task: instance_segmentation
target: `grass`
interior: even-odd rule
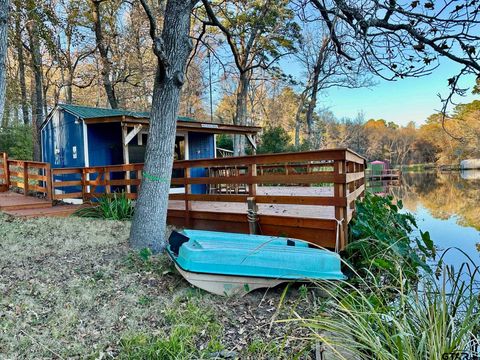
[[[178,359],[199,358],[208,357],[225,349],[221,342],[222,327],[216,319],[214,312],[210,309],[204,309],[199,298],[187,298],[187,299],[177,300],[163,312],[168,329],[168,331],[163,330],[160,334],[156,335],[146,334],[136,334],[132,336],[124,337],[120,342],[121,346],[119,354],[119,359]]]
[[[64,218],[14,219],[0,214],[0,359],[56,359],[79,358],[84,359],[109,358],[154,358],[148,354],[159,354],[157,358],[192,359],[234,352],[241,359],[290,358],[305,347],[303,333],[293,325],[272,324],[273,319],[282,318],[293,308],[305,313],[298,304],[299,292],[294,288],[284,297],[285,308],[277,314],[277,304],[283,288],[255,292],[243,298],[227,298],[210,295],[189,286],[173,268],[166,255],[152,256],[148,251],[132,252],[128,246],[129,222],[75,217]],[[288,333],[299,340],[291,340],[284,346]]]
[[[373,275],[363,280],[359,288],[347,283],[342,284],[326,282],[317,285],[328,294],[327,300],[322,300],[323,306],[329,308],[327,313],[322,312],[312,318],[303,318],[299,316],[294,320],[311,331],[312,341],[318,341],[325,345],[337,359],[345,359],[412,360],[423,359],[440,360],[446,354],[470,351],[473,345],[479,343],[480,321],[478,287],[474,280],[478,273],[475,269],[464,281],[465,266],[456,274],[444,268],[441,282],[430,273],[421,278],[417,287],[409,287],[402,270],[398,268],[398,282],[386,288],[383,284],[379,284]]]

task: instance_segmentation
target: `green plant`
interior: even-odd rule
[[[367,192],[363,201],[356,201],[356,215],[350,224],[351,236],[350,242],[345,251],[346,257],[355,269],[360,273],[366,269],[376,275],[382,276],[386,280],[397,277],[397,264],[400,264],[408,280],[417,280],[420,268],[427,272],[432,271],[427,262],[435,257],[435,248],[428,232],[419,231],[419,236],[414,236],[414,231],[418,229],[414,216],[409,213],[400,211],[403,206],[401,199],[395,203],[392,196],[380,197]]]
[[[145,248],[138,251],[130,251],[124,260],[126,267],[131,270],[138,272],[153,272],[159,275],[164,275],[172,272],[173,263],[172,263],[166,254],[161,254],[154,256],[149,248]]]
[[[473,346],[478,345],[480,320],[478,291],[475,287],[475,278],[478,274],[478,269],[472,272],[465,278],[465,266],[455,273],[443,267],[442,281],[438,281],[432,273],[419,279],[418,287],[409,285],[400,263],[396,263],[398,270],[398,278],[387,288],[370,272],[364,279],[360,277],[363,286],[355,286],[349,283],[327,282],[317,285],[328,294],[327,305],[328,311],[312,318],[295,320],[311,331],[312,340],[321,342],[339,359],[415,360],[419,359],[436,360],[444,359],[443,354],[476,351]]]
[[[109,196],[104,196],[96,199],[92,202],[92,206],[79,208],[74,214],[74,216],[106,219],[113,220],[130,220],[133,216],[134,208],[133,203],[127,196],[125,192],[118,193],[116,192]]]
[[[33,153],[33,142],[32,129],[31,125],[15,125],[10,127],[0,128],[0,152],[4,151],[7,152],[10,158],[15,159],[31,160]]]
[[[260,143],[256,152],[260,154],[265,153],[280,153],[290,151],[292,150],[291,141],[291,137],[282,127],[278,126],[265,128],[260,138]]]
[[[169,327],[169,333],[156,336],[144,334],[137,334],[133,336],[124,338],[120,342],[121,350],[119,356],[120,359],[192,359],[205,358],[209,354],[223,350],[223,347],[219,341],[222,332],[222,328],[215,318],[215,314],[210,310],[200,305],[199,299],[187,298],[186,302],[181,299],[164,310],[165,320]]]

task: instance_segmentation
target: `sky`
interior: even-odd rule
[[[458,73],[460,66],[445,59],[442,64],[430,75],[419,78],[410,78],[393,81],[387,81],[379,78],[373,79],[377,84],[369,88],[350,89],[342,88],[329,89],[319,97],[319,106],[333,112],[337,118],[346,117],[354,118],[359,112],[363,112],[365,119],[383,119],[394,122],[400,125],[405,125],[412,120],[418,127],[424,123],[428,116],[440,110],[442,106],[438,93],[447,96],[449,91],[447,79]],[[464,103],[479,99],[479,95],[472,95],[470,90],[465,97],[457,97],[453,100],[457,103]],[[475,83],[475,76],[470,76],[465,78],[460,82],[462,86],[472,88]],[[295,68],[290,70],[295,72]]]

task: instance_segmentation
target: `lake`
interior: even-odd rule
[[[480,171],[456,172],[438,172],[410,173],[403,173],[401,181],[394,182],[377,182],[369,184],[370,191],[379,194],[390,194],[403,201],[405,210],[414,214],[417,219],[419,228],[423,231],[429,231],[432,239],[438,247],[438,254],[443,253],[447,248],[455,247],[466,253],[478,266],[480,263]],[[453,265],[456,270],[466,260],[466,256],[460,251],[451,249],[446,253],[444,259],[447,264]]]

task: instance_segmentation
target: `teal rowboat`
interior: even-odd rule
[[[172,231],[167,251],[181,274],[192,284],[207,291],[221,295],[245,294],[257,288],[275,286],[283,282],[296,281],[325,280],[342,280],[346,277],[342,274],[340,256],[333,252],[316,248],[310,248],[306,242],[296,239],[266,236],[194,230],[185,230],[180,233]]]

